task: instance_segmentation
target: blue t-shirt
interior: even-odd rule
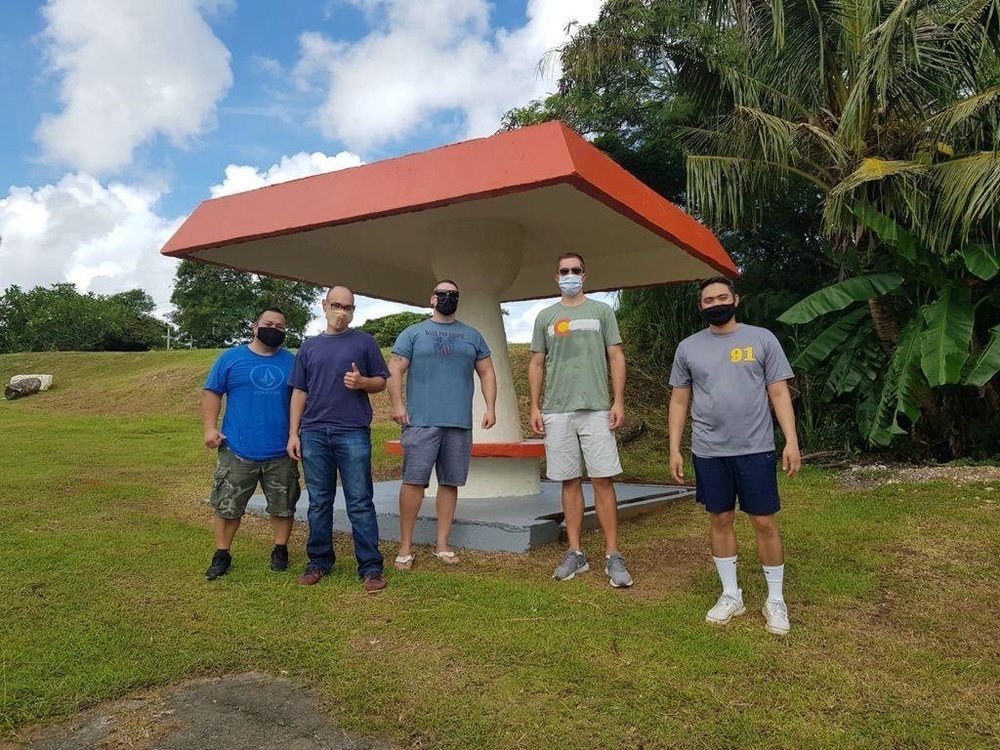
[[[410,326],[401,333],[392,348],[392,353],[409,360],[406,389],[408,414],[412,425],[421,426],[454,427],[472,429],[472,402],[475,388],[474,377],[476,362],[491,356],[490,351],[482,335],[475,329],[461,322],[441,323],[428,320]]]
[[[327,429],[369,429],[373,415],[368,393],[362,390],[350,390],[344,384],[344,376],[355,363],[362,376],[389,378],[388,367],[375,339],[366,332],[349,329],[340,334],[322,334],[304,341],[296,356],[289,383],[293,387],[307,392],[306,405],[300,424],[300,431]]]
[[[228,446],[236,455],[248,460],[262,461],[284,456],[288,435],[291,387],[287,384],[294,358],[291,352],[282,348],[271,355],[256,354],[247,344],[224,352],[215,362],[203,388],[225,397],[226,403],[221,429]]]

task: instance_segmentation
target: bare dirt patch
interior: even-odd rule
[[[838,476],[838,480],[843,486],[853,489],[866,489],[881,486],[908,483],[947,482],[957,486],[964,486],[976,483],[995,483],[1000,487],[1000,466],[985,465],[981,466],[933,465],[916,466],[901,464],[876,463],[864,465],[854,465],[841,472]],[[986,491],[993,491],[997,488],[987,487]]]
[[[83,750],[88,747],[106,750],[265,750],[284,747],[299,750],[391,750],[394,746],[382,739],[351,734],[337,728],[321,709],[321,700],[315,692],[288,679],[255,673],[187,681],[175,686],[148,692],[97,707],[59,724],[26,730],[12,743],[0,743],[0,748],[30,748],[34,750]]]

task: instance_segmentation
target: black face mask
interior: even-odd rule
[[[266,346],[274,348],[280,347],[286,336],[285,332],[279,329],[271,327],[257,327],[256,337]]]
[[[703,317],[710,325],[719,326],[724,326],[735,316],[737,307],[735,304],[725,304],[701,309],[701,313]]]
[[[446,316],[454,315],[458,306],[458,297],[437,297],[435,308],[441,315]]]

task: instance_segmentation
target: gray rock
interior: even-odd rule
[[[12,400],[32,395],[41,390],[41,380],[37,377],[22,377],[15,381],[5,387],[4,395],[6,399]]]
[[[21,380],[34,378],[40,380],[41,385],[39,390],[46,391],[51,387],[53,380],[53,376],[50,374],[24,374],[11,377],[10,381],[10,385],[14,385]]]

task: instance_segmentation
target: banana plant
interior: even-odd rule
[[[1000,271],[1000,259],[994,246],[984,243],[969,243],[946,257],[933,252],[911,232],[869,206],[854,210],[859,221],[876,235],[883,246],[893,251],[893,263],[900,271],[861,275],[826,287],[810,295],[784,312],[777,320],[790,325],[804,324],[834,313],[841,313],[794,358],[793,366],[807,371],[825,367],[828,374],[825,391],[829,399],[860,390],[867,391],[877,405],[865,412],[870,418],[865,430],[869,443],[886,447],[896,435],[908,434],[903,424],[915,424],[925,412],[934,409],[931,391],[945,386],[962,385],[984,388],[1000,369],[1000,324],[990,328],[985,346],[977,340],[977,309],[991,300],[990,287]],[[891,352],[880,351],[874,340],[871,301],[889,296],[897,307],[911,313]]]

